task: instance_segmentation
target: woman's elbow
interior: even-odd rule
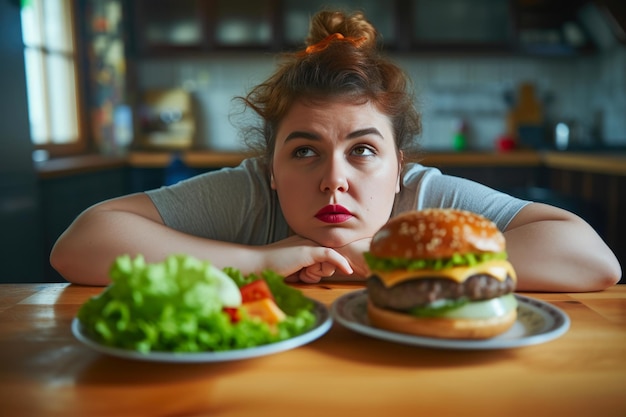
[[[69,278],[71,275],[70,269],[72,264],[67,253],[68,252],[60,238],[55,244],[52,249],[49,256],[49,261],[52,268],[60,274],[64,278],[70,282],[74,282]]]
[[[96,286],[106,285],[106,282],[97,282],[91,277],[92,271],[85,273],[85,264],[79,260],[80,255],[76,252],[75,248],[72,248],[72,243],[65,240],[62,235],[57,241],[53,247],[49,255],[49,261],[52,268],[56,271],[67,281],[73,284]]]
[[[591,276],[587,282],[590,288],[587,291],[601,291],[606,289],[619,283],[622,276],[622,270],[619,262],[617,258],[610,249],[606,248],[607,254],[604,256],[600,257],[591,270]]]
[[[616,257],[612,262],[607,263],[606,269],[603,273],[602,277],[598,281],[603,290],[619,283],[622,277],[622,270],[619,262]]]

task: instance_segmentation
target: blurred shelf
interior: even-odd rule
[[[430,152],[424,151],[424,157],[419,163],[430,166],[455,166],[472,167],[517,166],[539,166],[542,162],[541,154],[535,151],[490,152],[486,151],[481,152],[477,151],[451,152]]]
[[[105,170],[121,168],[127,166],[128,162],[126,156],[106,156],[98,154],[90,154],[86,155],[81,155],[59,158],[53,158],[48,160],[35,163],[35,168],[40,179],[46,179],[83,173],[96,172]]]
[[[499,152],[478,151],[458,152],[424,152],[420,163],[430,166],[465,167],[545,167],[622,176],[626,176],[626,154],[544,151],[527,151]],[[250,155],[243,152],[221,152],[206,150],[189,150],[177,153],[165,151],[132,151],[124,156],[107,156],[95,154],[53,159],[35,164],[40,178],[47,178],[130,166],[134,168],[164,168],[170,164],[176,153],[188,167],[212,169],[235,166]]]
[[[626,153],[624,154],[571,153],[548,152],[550,153],[543,154],[542,158],[545,165],[551,168],[565,169],[586,172],[622,176],[626,176]]]
[[[237,165],[248,156],[245,152],[220,152],[204,150],[190,150],[178,153],[181,159],[188,167],[195,168],[219,168],[233,166]],[[128,163],[131,167],[142,168],[161,168],[167,166],[172,160],[175,153],[171,152],[134,151],[129,153],[128,158]]]

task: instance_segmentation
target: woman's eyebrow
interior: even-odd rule
[[[372,128],[361,129],[350,133],[347,137],[347,139],[353,139],[364,136],[370,135],[374,135],[378,136],[382,139],[385,139],[378,129],[372,127]],[[293,131],[285,138],[285,142],[289,141],[289,140],[298,138],[305,139],[315,140],[319,140],[321,138],[319,136],[313,133],[305,131]]]
[[[319,140],[320,138],[319,136],[313,133],[304,131],[293,131],[295,132],[291,132],[285,139],[285,143],[286,142],[292,139],[300,138],[314,140]]]
[[[383,135],[382,135],[378,129],[372,127],[372,128],[361,129],[350,133],[348,136],[348,139],[351,139],[369,135],[374,135],[378,136],[382,139],[384,139]]]

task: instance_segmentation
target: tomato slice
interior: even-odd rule
[[[234,307],[223,307],[222,310],[229,316],[230,320],[231,323],[235,323],[239,322],[240,318],[240,316],[239,309]]]
[[[268,298],[274,301],[274,298],[265,280],[263,279],[259,279],[252,282],[241,287],[240,290],[242,297],[242,303],[247,303],[259,300]]]

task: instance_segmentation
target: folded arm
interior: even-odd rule
[[[73,283],[88,285],[106,285],[110,282],[108,276],[109,268],[116,257],[123,254],[134,256],[142,254],[148,262],[161,261],[171,254],[186,254],[209,261],[219,268],[230,266],[239,269],[244,273],[259,272],[265,269],[271,269],[287,277],[306,267],[320,263],[327,264],[346,274],[353,273],[349,262],[335,250],[321,247],[310,241],[297,237],[265,246],[248,246],[206,239],[179,232],[164,225],[156,208],[148,196],[142,193],[109,200],[91,207],[83,212],[58,239],[50,255],[50,263],[64,278]]]
[[[621,276],[621,269],[618,261],[614,254],[590,225],[576,215],[561,209],[540,203],[532,203],[521,210],[508,226],[505,233],[509,258],[516,270],[518,277],[518,291],[548,291],[553,292],[564,291],[569,292],[602,290],[617,283]]]

